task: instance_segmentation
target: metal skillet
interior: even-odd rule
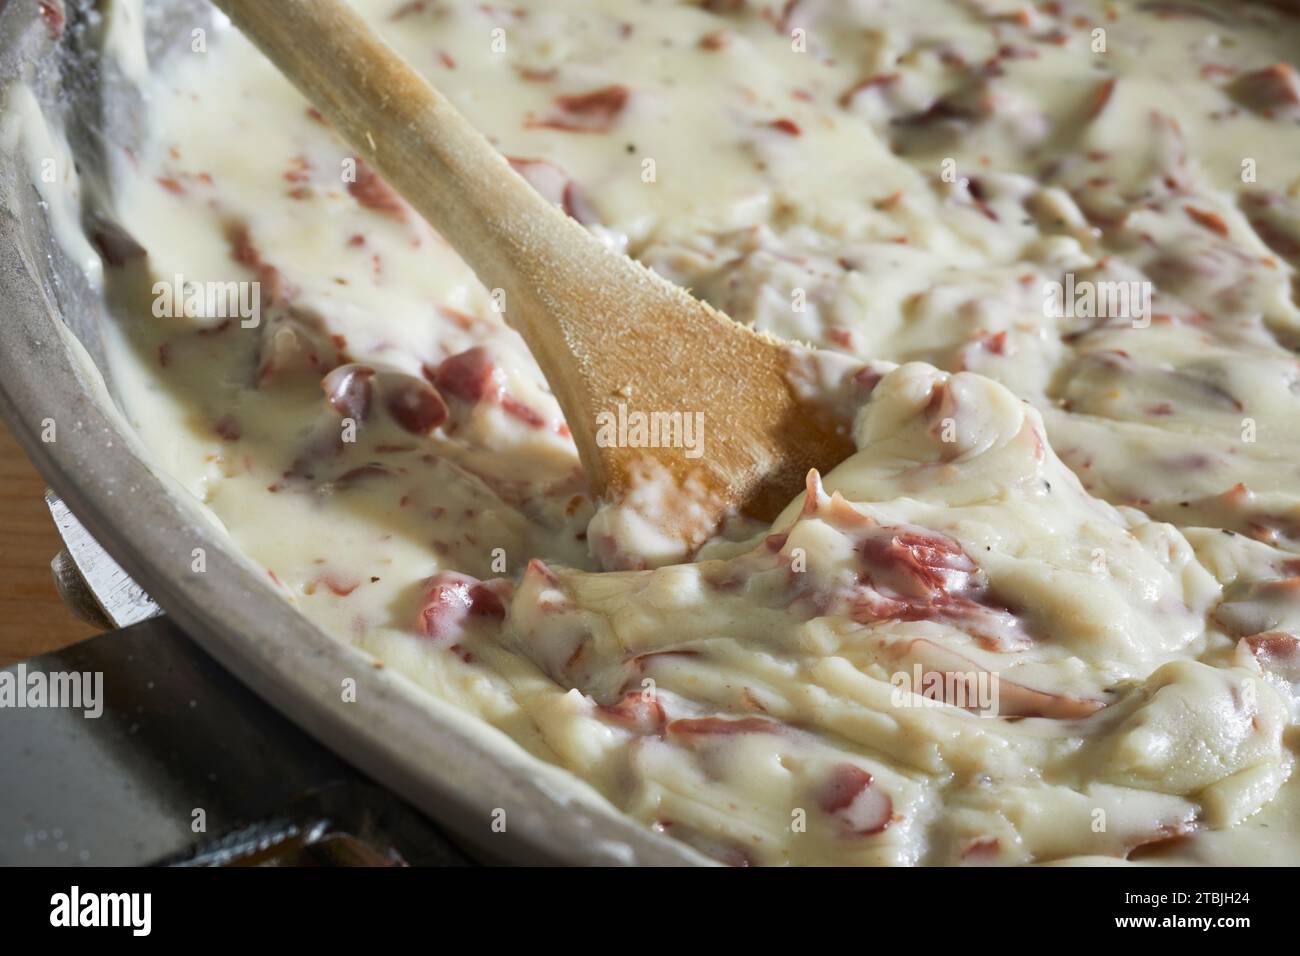
[[[494,859],[522,863],[678,865],[707,862],[696,853],[622,816],[599,795],[564,772],[533,759],[500,732],[466,717],[321,631],[279,597],[263,571],[239,554],[193,503],[151,468],[113,401],[113,383],[103,360],[101,331],[109,319],[103,295],[68,253],[58,214],[41,194],[31,154],[40,125],[67,141],[81,178],[74,224],[91,236],[112,230],[114,198],[105,156],[140,141],[148,108],[125,65],[104,42],[107,20],[139,13],[139,4],[122,0],[9,0],[0,3],[0,402],[1,413],[47,482],[109,553],[201,648],[296,725]],[[191,41],[191,30],[208,22],[209,6],[185,0],[148,1],[138,24],[140,49],[154,67]],[[39,116],[23,116],[16,105],[24,87],[33,93]],[[345,701],[339,687],[346,677],[356,681],[355,701]],[[506,810],[506,832],[495,832],[491,824],[497,807]],[[205,552],[205,571],[192,571],[195,548]],[[56,423],[55,440],[47,441],[49,421]]]

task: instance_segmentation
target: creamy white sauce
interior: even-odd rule
[[[80,225],[80,182],[68,145],[60,131],[51,129],[30,87],[20,82],[12,85],[0,111],[0,140],[7,155],[21,155],[30,179],[36,189],[54,240],[95,285],[99,284],[101,273],[100,257],[88,241]],[[8,205],[14,205],[12,197],[7,197]]]
[[[210,509],[304,614],[447,701],[505,731],[526,750],[583,778],[624,811],[727,862],[909,864],[1161,858],[1210,862],[1296,862],[1300,811],[1293,780],[1300,625],[1300,374],[1294,272],[1300,261],[1299,137],[1285,64],[1300,50],[1300,22],[1261,5],[1202,15],[1193,4],[866,2],[621,3],[605,0],[511,6],[372,0],[355,3],[543,191],[602,236],[742,321],[840,354],[811,360],[799,387],[856,411],[857,452],[753,539],[709,543],[691,563],[600,573],[598,563],[651,567],[678,555],[632,514],[596,513],[558,408],[530,355],[454,252],[364,172],[347,183],[351,153],[241,37],[226,32],[149,83],[156,137],[146,153],[120,163],[122,221],[148,255],[119,255],[105,272],[119,322],[112,363],[128,415],[160,465]],[[195,282],[260,281],[262,312],[256,328],[215,316],[154,317],[152,284],[179,276]],[[1132,289],[1149,312],[1098,319],[1045,312],[1045,289],[1070,288]],[[951,703],[964,680],[998,695],[990,717]],[[899,676],[941,679],[937,707],[899,690]],[[327,401],[320,379],[346,362],[364,367]]]

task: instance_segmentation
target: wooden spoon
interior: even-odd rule
[[[340,0],[213,0],[311,101],[337,130],[455,249],[487,288],[505,290],[505,319],[521,334],[542,369],[564,413],[593,490],[607,500],[621,501],[636,475],[661,464],[681,486],[697,488],[696,503],[718,520],[731,508],[769,520],[802,489],[809,468],[830,468],[854,450],[843,422],[801,400],[791,378],[801,351],[736,323],[634,261],[611,250],[536,192],[465,118]],[[689,459],[682,447],[636,448],[598,441],[599,426],[623,404],[627,413],[703,413],[703,455]]]

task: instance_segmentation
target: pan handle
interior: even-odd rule
[[[91,624],[107,630],[126,627],[163,614],[162,609],[108,554],[94,539],[62,500],[51,490],[46,489],[45,500],[65,548],[52,560],[51,567],[56,587],[62,600],[77,616]]]
[[[3,669],[0,678],[13,691],[0,708],[0,865],[464,865],[471,861],[425,817],[324,748],[239,683],[186,636],[98,544],[53,491],[45,497],[65,546],[52,562],[55,583],[66,606],[105,634]]]
[[[0,865],[279,864],[289,860],[322,865],[465,864],[468,860],[442,832],[403,801],[366,778],[276,712],[209,657],[164,615],[4,668],[0,680],[10,688],[0,709]]]

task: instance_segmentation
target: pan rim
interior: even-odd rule
[[[495,859],[531,864],[680,865],[709,863],[693,850],[627,817],[579,778],[526,752],[503,732],[441,700],[326,633],[280,597],[263,571],[241,554],[141,457],[135,436],[108,397],[97,368],[68,326],[51,291],[48,257],[24,224],[16,193],[0,181],[0,301],[9,304],[0,326],[0,411],[34,466],[97,540],[208,654],[299,727]],[[56,44],[36,5],[0,4],[0,58],[54,57]],[[43,418],[59,415],[58,441],[46,444],[38,437]],[[356,701],[344,707],[338,683],[343,675],[356,679]],[[503,834],[490,832],[491,811],[506,808],[509,825]],[[188,572],[194,547],[206,549],[206,573]],[[12,155],[5,164],[20,181],[26,164]],[[19,80],[0,75],[0,103]]]

